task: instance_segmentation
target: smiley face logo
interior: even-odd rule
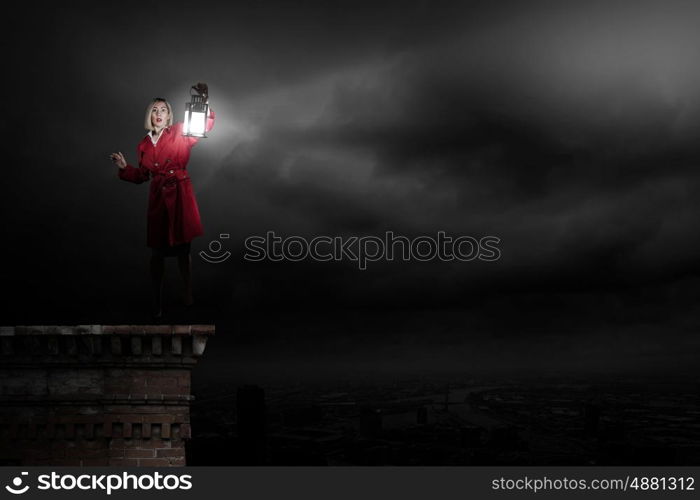
[[[29,485],[22,486],[23,481],[22,476],[27,476],[29,472],[21,472],[21,475],[16,477],[12,479],[12,485],[6,485],[5,487],[7,491],[13,494],[18,495],[23,494],[28,491]]]
[[[210,254],[205,251],[200,251],[199,254],[202,259],[209,263],[216,264],[224,262],[231,256],[231,252],[227,250],[222,252],[222,246],[221,242],[217,240],[210,241],[209,248]],[[219,234],[219,239],[230,239],[230,234],[226,233]]]

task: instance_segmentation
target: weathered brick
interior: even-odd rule
[[[110,339],[111,354],[116,355],[121,355],[122,353],[122,342],[120,337],[116,336],[112,336]]]
[[[155,467],[161,467],[170,466],[171,462],[165,458],[142,458],[138,460],[138,466]]]
[[[125,448],[138,448],[142,446],[144,442],[148,442],[151,440],[146,440],[130,438],[128,439],[123,439],[120,443],[118,440],[114,447],[121,447],[120,444]]]
[[[134,458],[133,459],[129,458],[111,458],[108,465],[116,467],[133,467],[138,466],[138,459]]]
[[[55,459],[51,458],[53,459],[37,459],[32,461],[32,465],[35,466],[48,466],[55,465],[58,460],[59,459]]]
[[[81,447],[66,449],[65,456],[68,458],[89,458],[106,457],[110,451],[107,449],[88,449]]]
[[[181,337],[177,336],[175,336],[171,338],[171,350],[172,354],[177,355],[181,355],[182,353],[182,342]]]
[[[51,440],[52,441],[49,441],[50,445],[50,449],[55,451],[56,450],[65,450],[65,449],[68,445],[66,441],[57,441]]]
[[[127,381],[127,384],[124,388],[125,392],[133,393],[136,392],[143,392],[148,385],[148,375],[140,372]]]
[[[112,425],[112,431],[111,435],[118,438],[123,436],[123,423],[119,422],[113,422]]]
[[[108,335],[131,334],[133,328],[128,325],[103,325],[103,334]]]
[[[152,438],[148,440],[153,448],[161,449],[162,448],[170,448],[172,445],[172,440],[168,439]]]
[[[10,356],[14,354],[14,346],[13,337],[2,337],[0,340],[0,350],[4,356],[5,355]]]
[[[175,421],[175,417],[173,414],[161,413],[156,414],[148,415],[144,415],[140,418],[143,422],[154,423],[171,423]]]
[[[188,439],[191,438],[191,428],[189,424],[181,424],[180,426],[180,430],[179,434],[180,438],[184,439]]]
[[[185,465],[183,439],[190,438],[189,413],[191,383],[190,370],[194,366],[192,336],[213,334],[213,325],[121,325],[31,326],[3,330],[14,353],[8,364],[0,365],[0,394],[22,397],[31,395],[33,403],[21,409],[22,419],[0,423],[0,460],[17,460],[19,447],[24,451],[25,465],[105,465]],[[36,398],[48,395],[52,397],[50,409]],[[144,456],[128,457],[130,451]],[[9,381],[21,381],[9,387]],[[79,353],[81,363],[74,363]],[[159,351],[159,358],[151,357]]]
[[[15,327],[13,326],[0,326],[0,336],[14,336],[15,334]]]
[[[175,335],[190,335],[191,331],[191,326],[189,325],[174,325],[173,328],[172,333]]]
[[[84,459],[81,461],[81,465],[84,466],[106,466],[110,465],[110,458],[105,457],[103,458],[98,458]]]
[[[158,356],[162,355],[162,338],[159,336],[155,336],[151,338],[151,350],[152,354]]]
[[[47,439],[53,439],[56,433],[55,423],[52,422],[48,422],[44,432]]]
[[[53,454],[51,449],[34,448],[25,448],[24,455],[25,459],[37,460],[38,459],[46,459],[53,458]]]
[[[38,426],[36,422],[32,422],[28,425],[27,432],[27,436],[31,439],[35,439],[38,435]]]
[[[65,341],[66,353],[71,356],[75,356],[77,353],[77,345],[76,338],[71,336],[66,336]]]
[[[156,457],[185,457],[185,450],[182,446],[177,448],[164,448],[156,450]]]
[[[52,465],[57,466],[79,466],[81,465],[81,461],[80,459],[72,458],[62,458],[64,459],[59,459],[55,461]]]
[[[34,336],[30,336],[23,339],[23,348],[31,352],[39,352],[41,345],[40,339]]]
[[[206,336],[200,335],[195,335],[192,339],[192,354],[195,356],[202,356],[206,347],[207,340]]]
[[[189,372],[181,374],[177,376],[178,387],[184,392],[189,393],[190,391],[191,377],[189,373]]]
[[[41,335],[45,333],[60,333],[55,326],[48,326],[30,325],[20,327],[19,325],[16,329],[16,335]]]
[[[85,437],[89,439],[93,439],[94,437],[94,424],[92,423],[86,423],[84,429],[84,433]]]
[[[133,446],[133,440],[131,439],[117,438],[112,438],[110,441],[110,447],[117,448],[124,448]]]
[[[215,331],[215,325],[208,324],[210,325],[191,325],[191,333],[193,334],[210,335],[214,335]]]
[[[152,377],[147,380],[147,387],[148,393],[165,394],[179,393],[182,389],[178,385],[178,380],[174,377]]]
[[[148,458],[155,457],[155,449],[142,449],[124,449],[124,458]]]
[[[103,345],[102,338],[98,336],[93,337],[88,340],[90,340],[91,346],[90,353],[98,356],[102,354],[103,350]]]
[[[90,440],[82,439],[76,442],[76,446],[81,447],[85,449],[107,449],[108,447],[107,442],[100,440],[99,441],[95,440]]]
[[[153,335],[152,334],[170,335],[172,332],[173,327],[170,325],[141,325],[138,330],[140,333]]]
[[[76,325],[75,329],[76,333],[83,335],[99,335],[103,334],[103,325]]]
[[[47,340],[47,350],[49,354],[56,355],[59,353],[59,342],[57,337],[49,337]]]
[[[154,449],[155,447],[150,439],[142,439],[144,440],[139,440],[138,444],[137,444],[133,446],[134,448],[145,449]]]

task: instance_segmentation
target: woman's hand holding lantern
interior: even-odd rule
[[[204,100],[204,102],[208,102],[208,87],[207,83],[199,82],[191,87],[193,89],[198,92],[198,94],[202,96]]]

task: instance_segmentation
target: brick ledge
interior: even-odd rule
[[[215,335],[215,324],[202,324],[200,325],[28,325],[0,326],[0,336],[37,335],[109,335],[113,334],[122,335]]]

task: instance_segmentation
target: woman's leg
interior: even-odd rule
[[[152,282],[152,300],[152,313],[154,317],[158,318],[162,316],[162,298],[164,269],[164,256],[155,254],[151,256],[150,266],[150,270]]]
[[[182,276],[184,288],[183,299],[184,304],[188,306],[193,304],[193,299],[191,279],[191,257],[188,251],[188,254],[178,255],[178,264],[181,276]]]

